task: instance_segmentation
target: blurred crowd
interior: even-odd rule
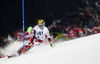
[[[52,23],[47,27],[49,28],[51,32],[58,32],[62,34],[64,34],[64,36],[68,36],[70,38],[76,38],[86,36],[88,35],[100,33],[100,11],[99,13],[100,9],[100,7],[99,3],[100,5],[99,1],[93,0],[82,0],[82,3],[81,1],[80,6],[76,6],[75,9],[71,12],[67,12],[58,20],[53,20]]]
[[[7,45],[12,42],[14,42],[14,38],[9,34],[8,35],[0,38],[0,47],[4,47],[3,48]]]

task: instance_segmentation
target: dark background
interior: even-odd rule
[[[79,5],[81,0],[25,0],[25,26],[28,26],[36,23],[37,19],[44,18],[42,19],[47,19],[47,18],[50,13],[54,14],[54,18],[52,19],[59,19],[61,15],[62,16],[65,12],[72,11],[74,11],[72,10],[76,7],[75,6]],[[22,0],[0,0],[0,38],[1,36],[5,36],[5,35],[13,33],[15,31],[20,30],[18,29],[23,28],[22,25],[23,25],[22,22]],[[48,23],[47,21],[46,23]]]

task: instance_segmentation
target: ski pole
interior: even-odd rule
[[[0,53],[2,54],[9,48],[17,41],[20,39],[18,39],[15,41],[9,46],[2,52]]]
[[[17,41],[23,37],[23,36],[19,38],[15,41],[3,51],[0,53],[2,54],[9,48]],[[32,28],[33,27],[28,27],[27,31],[24,33],[31,32]]]

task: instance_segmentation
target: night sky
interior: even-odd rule
[[[53,13],[56,15],[60,16],[62,14],[74,8],[74,6],[77,2],[78,5],[79,1],[77,0],[72,0],[74,1],[68,0],[25,0],[25,26],[29,26],[31,23],[31,25],[36,23],[37,19],[44,18],[47,16],[48,16],[48,14],[52,12]],[[22,23],[22,0],[0,0],[0,38],[1,36],[5,36],[5,35],[13,33],[13,32],[18,30],[21,29],[23,24]]]

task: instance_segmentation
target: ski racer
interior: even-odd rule
[[[29,50],[31,48],[35,46],[37,46],[41,43],[43,43],[44,39],[47,38],[49,42],[51,47],[54,47],[55,46],[52,42],[51,36],[50,36],[48,28],[45,26],[45,21],[43,19],[39,19],[37,25],[32,28],[30,26],[29,29],[27,31],[28,33],[32,32],[33,34],[33,38],[28,41],[25,45],[25,52]],[[19,56],[23,51],[23,46],[18,52]]]

